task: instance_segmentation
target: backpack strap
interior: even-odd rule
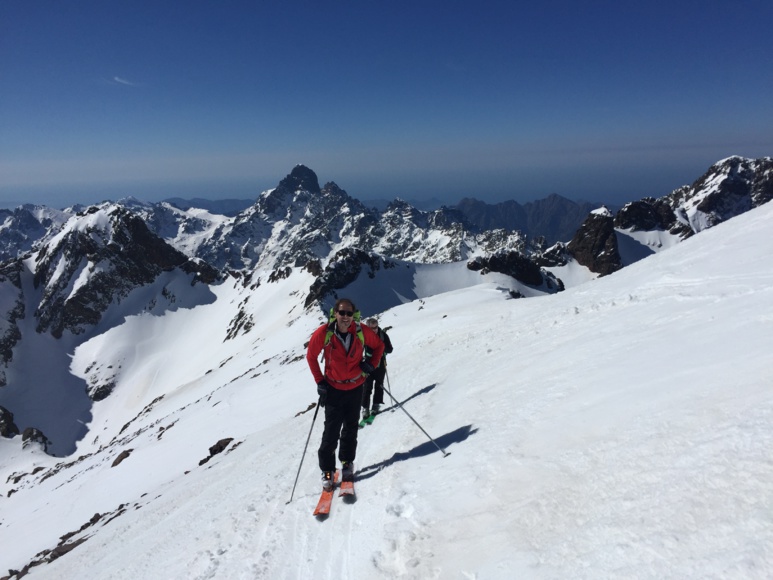
[[[335,326],[336,322],[332,320],[328,325],[324,343],[324,347],[328,345],[335,331]],[[360,321],[356,321],[355,323],[358,337],[364,348],[365,344],[365,340]]]

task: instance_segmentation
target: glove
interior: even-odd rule
[[[360,368],[366,375],[370,374],[375,371],[375,367],[373,366],[369,360],[364,360],[359,364]]]
[[[317,390],[319,397],[319,405],[323,407],[325,406],[328,390],[331,388],[329,384],[325,379],[317,383]]]

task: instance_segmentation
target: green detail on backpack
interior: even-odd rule
[[[334,333],[336,324],[334,308],[331,308],[329,318],[327,332],[325,337],[324,346],[328,345]],[[354,312],[353,318],[355,322],[357,333],[357,335],[363,346],[363,353],[364,355],[367,349],[365,344],[365,340],[360,321],[361,319],[361,314],[359,310]],[[367,376],[367,373],[362,372],[362,376]]]

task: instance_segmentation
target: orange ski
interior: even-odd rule
[[[334,495],[335,487],[339,477],[339,472],[337,469],[333,476],[333,487],[329,490],[323,490],[317,505],[313,513],[316,516],[326,516],[329,514],[332,501]]]

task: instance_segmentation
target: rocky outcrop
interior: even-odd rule
[[[20,432],[14,421],[14,415],[8,410],[1,406],[0,407],[0,436],[7,438],[11,438],[19,434]]]
[[[602,276],[610,274],[622,268],[622,260],[619,252],[612,214],[605,207],[591,213],[583,223],[573,238],[566,247],[567,251],[572,255],[577,262]]]
[[[718,162],[711,166],[708,171],[691,185],[678,188],[668,195],[657,199],[647,198],[629,203],[619,211],[615,218],[615,227],[635,231],[651,231],[657,229],[665,231],[684,239],[770,201],[773,197],[773,158],[750,159],[734,156]]]
[[[0,387],[6,386],[7,382],[5,374],[5,369],[13,359],[13,349],[22,337],[17,322],[25,316],[25,306],[21,282],[22,262],[17,259],[0,265],[0,291],[3,297],[2,301],[9,310],[0,313]]]
[[[335,290],[343,289],[358,278],[364,268],[368,268],[368,276],[374,277],[376,271],[382,267],[382,259],[377,255],[353,248],[345,248],[336,253],[321,275],[313,283],[305,302],[306,308],[330,295],[335,295]],[[393,264],[387,261],[383,261],[383,267],[393,267]]]
[[[0,262],[15,259],[31,251],[40,241],[52,237],[67,220],[70,216],[69,213],[42,206],[24,204],[12,210],[0,209]]]
[[[568,253],[566,248],[566,244],[559,242],[548,248],[535,253],[532,258],[535,264],[541,268],[561,267],[568,263],[567,257]]]
[[[35,288],[43,287],[43,297],[36,311],[38,332],[50,331],[54,337],[61,337],[65,330],[78,334],[98,323],[108,306],[115,301],[119,301],[135,288],[151,283],[163,272],[178,268],[194,275],[194,281],[212,282],[219,276],[212,267],[190,259],[149,230],[142,219],[120,206],[104,207],[93,206],[80,217],[84,218],[38,252],[34,281]]]
[[[689,218],[689,210],[694,209],[695,214],[705,216],[699,220],[690,220],[694,230],[698,231],[706,227],[710,227],[765,203],[773,199],[773,158],[750,159],[734,156],[714,164],[704,175],[693,183],[683,194]]]
[[[50,441],[43,432],[36,428],[32,427],[27,427],[22,434],[22,447],[26,448],[33,445],[38,445],[42,451],[47,452]]]
[[[559,288],[559,283],[552,275],[542,271],[535,263],[518,252],[510,251],[503,251],[484,257],[477,257],[467,263],[467,268],[474,271],[479,271],[483,274],[491,272],[498,272],[509,276],[522,283],[536,287],[542,286],[546,282],[546,278],[551,279],[548,283],[549,287]],[[560,284],[561,290],[564,284]]]
[[[209,455],[201,460],[199,462],[199,466],[203,465],[212,459],[216,455],[222,453],[234,439],[229,437],[230,438],[224,438],[219,441],[209,448]]]

